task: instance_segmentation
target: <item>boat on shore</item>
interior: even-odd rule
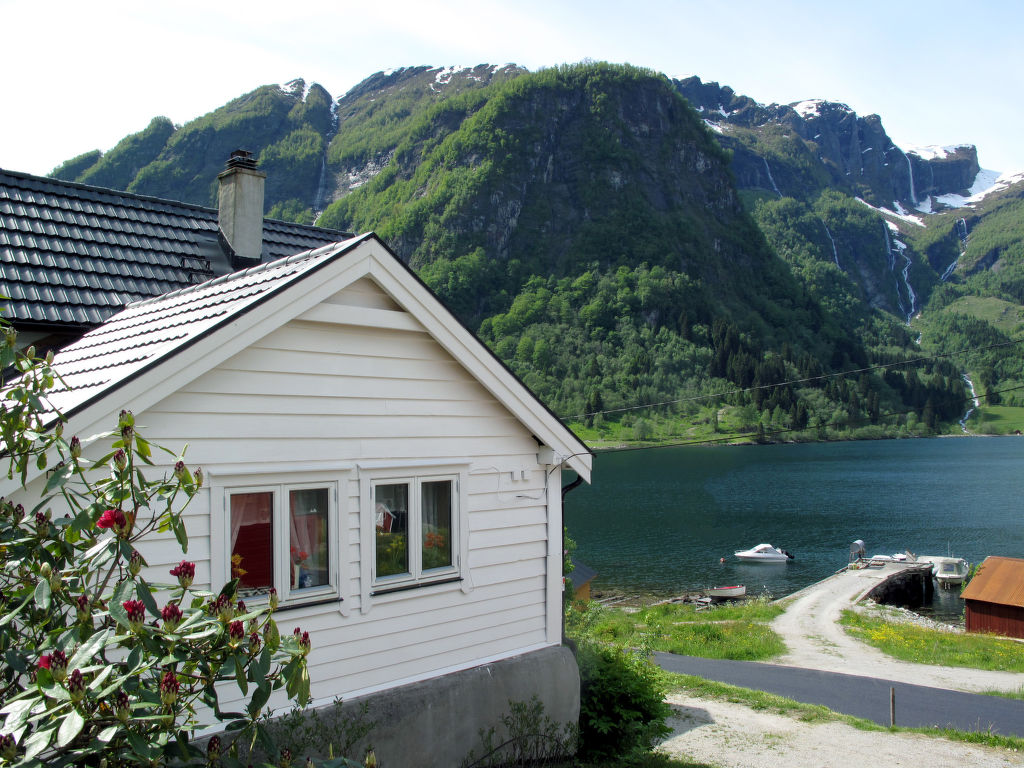
[[[737,551],[733,554],[739,559],[748,562],[786,562],[795,557],[786,551],[766,543],[762,543],[750,549]]]
[[[746,589],[745,585],[732,585],[730,586],[716,586],[710,587],[705,590],[706,596],[715,600],[736,599],[746,596]]]

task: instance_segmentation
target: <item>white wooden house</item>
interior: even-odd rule
[[[232,574],[232,553],[254,600],[272,584],[283,598],[278,619],[284,632],[297,625],[311,632],[311,691],[318,703],[408,689],[419,697],[404,719],[393,715],[371,735],[382,758],[390,727],[410,738],[435,738],[434,750],[417,765],[452,764],[507,705],[508,691],[499,688],[493,666],[517,658],[535,666],[511,668],[518,699],[530,699],[529,690],[573,687],[560,647],[562,627],[562,470],[567,467],[589,481],[592,457],[584,445],[492,355],[372,233],[276,261],[130,306],[58,354],[54,364],[70,387],[54,403],[69,418],[64,434],[84,437],[114,428],[119,410],[130,409],[145,437],[176,450],[187,443],[187,464],[203,467],[207,483],[188,511],[189,557],[197,562],[197,580],[218,587]],[[161,577],[182,558],[173,538],[150,542],[143,555]],[[7,484],[0,494],[38,496],[39,477],[23,492]],[[430,690],[449,691],[431,704]]]

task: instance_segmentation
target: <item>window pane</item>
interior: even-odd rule
[[[273,583],[273,516],[274,494],[269,492],[237,493],[230,496],[231,540],[231,578],[239,578],[240,589],[249,590],[248,594],[268,592]]]
[[[437,568],[449,567],[453,565],[452,548],[452,512],[453,482],[450,480],[422,482],[422,559],[424,571]]]
[[[376,575],[381,577],[408,573],[408,507],[409,489],[407,484],[376,484],[374,491],[376,551]]]
[[[289,491],[290,511],[290,536],[291,588],[299,588],[329,585],[328,519],[329,494],[327,488],[298,489]]]

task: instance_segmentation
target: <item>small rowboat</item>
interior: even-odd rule
[[[730,586],[717,586],[711,587],[705,590],[708,597],[718,600],[725,599],[730,599],[744,597],[746,593],[746,589],[745,585],[734,585]]]

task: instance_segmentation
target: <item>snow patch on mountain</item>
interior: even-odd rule
[[[913,154],[925,161],[943,159],[956,153],[961,150],[969,150],[973,149],[973,144],[961,144],[959,145],[949,145],[945,146],[931,145],[910,147],[905,150],[907,154]]]
[[[989,195],[1006,189],[1013,184],[1024,182],[1024,171],[1005,173],[1000,174],[998,171],[983,169],[978,173],[968,196],[949,194],[937,196],[936,201],[950,208],[970,207],[974,204],[979,202]]]
[[[872,205],[862,198],[857,197],[856,200],[867,207],[885,216],[890,216],[924,228],[925,224],[921,217],[912,215],[897,201],[893,202],[894,209],[881,208]]]

